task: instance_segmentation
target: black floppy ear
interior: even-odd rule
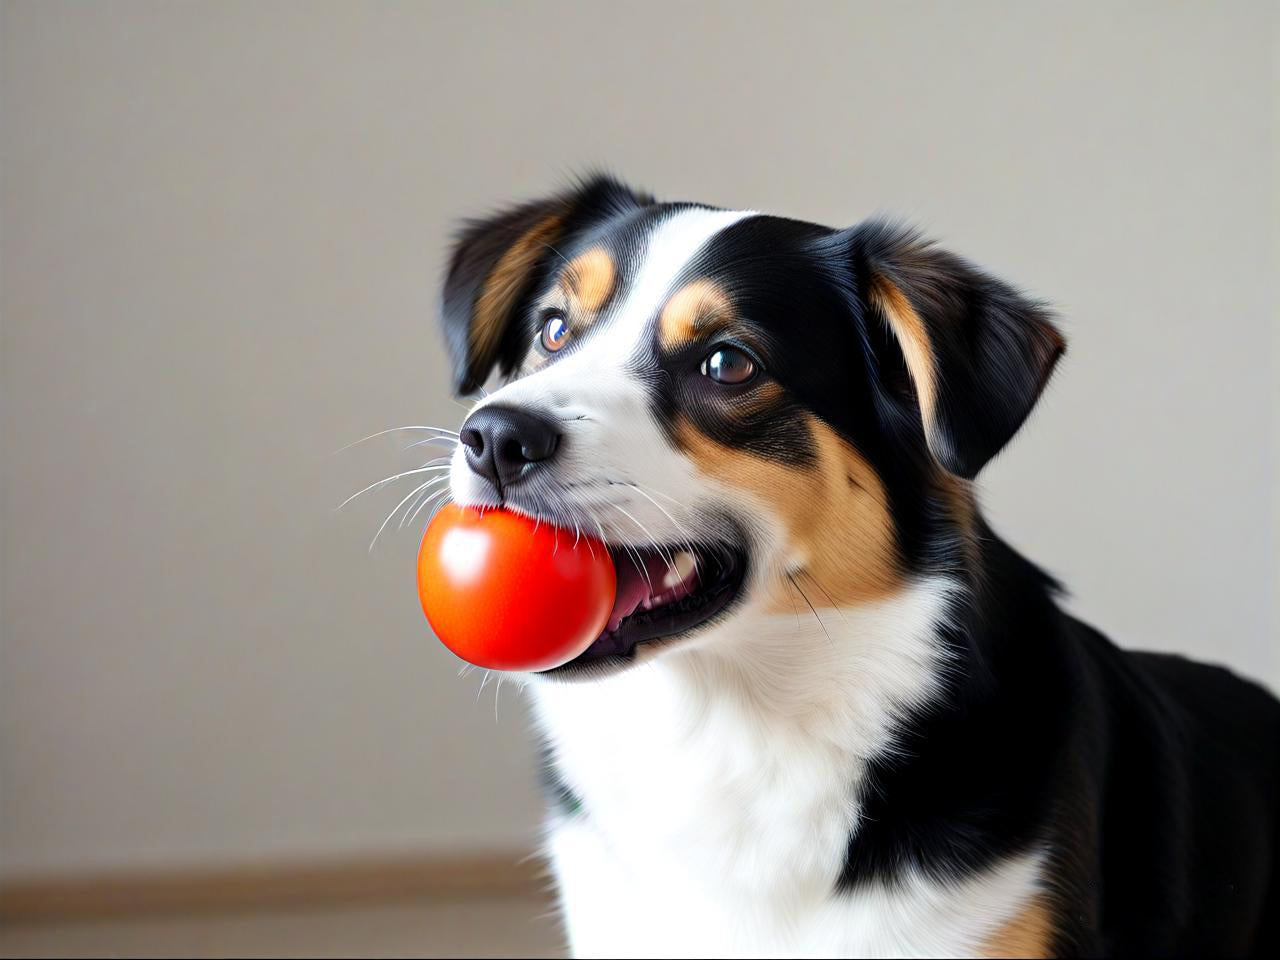
[[[649,196],[636,193],[611,178],[598,175],[582,182],[576,189],[518,206],[488,218],[466,221],[454,245],[444,285],[441,322],[452,359],[455,391],[460,394],[475,391],[486,379],[496,364],[507,375],[521,360],[534,334],[518,323],[558,257],[557,248],[567,243],[574,235],[607,218],[653,202]]]
[[[961,477],[971,478],[1006,444],[1028,416],[1065,348],[1065,340],[1052,322],[1047,309],[960,258],[939,250],[914,232],[883,221],[872,221],[854,228],[849,234],[860,296],[870,309],[867,323],[882,321],[893,333],[909,371],[931,453],[944,468]]]

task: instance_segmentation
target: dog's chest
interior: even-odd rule
[[[712,705],[678,682],[662,682],[643,668],[609,686],[608,701],[596,698],[593,690],[571,690],[571,697],[541,696],[538,712],[552,734],[560,774],[582,802],[579,810],[553,818],[550,847],[575,951],[581,955],[717,953],[735,928],[751,939],[787,915],[824,900],[835,884],[855,814],[851,760],[843,749],[804,741],[785,728],[762,728],[734,705]]]
[[[1014,913],[1031,886],[1020,866],[1009,875],[946,888],[910,874],[892,889],[867,886],[854,893],[836,892],[848,840],[858,821],[857,790],[865,753],[872,739],[852,716],[834,718],[821,711],[787,718],[762,715],[748,697],[710,696],[696,676],[643,666],[606,684],[544,689],[537,696],[537,714],[551,740],[560,776],[581,801],[579,809],[553,816],[548,844],[574,952],[581,956],[856,955],[973,955],[993,929]]]

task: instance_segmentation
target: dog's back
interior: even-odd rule
[[[1151,955],[1274,955],[1280,925],[1280,842],[1276,820],[1280,807],[1280,703],[1263,689],[1225,669],[1170,655],[1120,651],[1091,628],[1075,623],[1074,628],[1097,693],[1090,699],[1100,721],[1094,730],[1079,733],[1095,760],[1098,860],[1075,878],[1097,898],[1100,924],[1107,941],[1089,944],[1098,952],[1118,951]]]

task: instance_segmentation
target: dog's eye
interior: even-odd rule
[[[569,328],[564,315],[556,310],[546,316],[541,331],[540,338],[543,348],[549,352],[555,353],[562,348],[568,340]]]
[[[730,385],[743,385],[756,375],[757,366],[754,360],[742,350],[728,345],[723,345],[718,347],[703,360],[701,367],[702,374],[719,383]]]

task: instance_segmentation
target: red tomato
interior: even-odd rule
[[[604,545],[575,535],[505,510],[463,508],[451,504],[441,508],[427,528],[418,556],[418,593],[427,619],[440,640],[460,658],[484,668],[535,672],[561,665],[585,650],[605,628],[616,592],[615,569]]]

